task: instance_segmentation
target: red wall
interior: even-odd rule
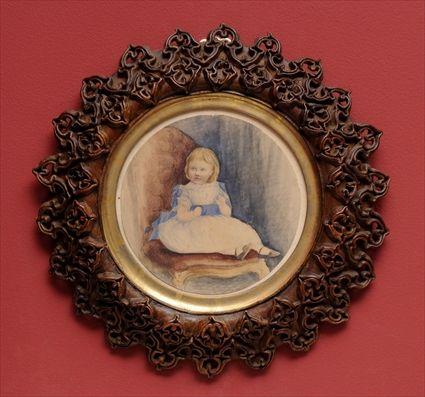
[[[423,213],[423,149],[424,119],[423,2],[408,1],[372,2],[192,2],[186,1],[122,2],[2,1],[1,173],[2,293],[2,395],[7,396],[245,396],[418,396],[423,394]],[[166,38],[178,26],[200,39],[221,22],[226,22],[238,30],[245,44],[251,44],[256,37],[272,32],[282,42],[284,55],[289,58],[308,56],[323,60],[326,85],[343,87],[352,91],[354,119],[372,124],[384,131],[381,147],[372,159],[372,164],[392,177],[390,193],[378,206],[392,233],[375,256],[377,280],[354,298],[349,322],[345,326],[323,328],[319,341],[308,354],[294,354],[282,348],[266,372],[258,373],[232,362],[221,376],[211,382],[198,376],[188,362],[168,374],[155,373],[140,350],[114,353],[104,343],[101,326],[74,316],[68,289],[49,278],[47,271],[50,241],[37,233],[34,221],[39,204],[46,196],[46,191],[37,185],[30,171],[40,160],[55,150],[50,120],[63,111],[78,107],[81,79],[95,74],[108,75],[115,71],[120,56],[129,43],[144,44],[156,49],[161,48]]]

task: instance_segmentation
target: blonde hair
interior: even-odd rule
[[[213,170],[212,174],[208,180],[209,183],[216,181],[219,175],[220,167],[219,161],[215,153],[210,149],[202,147],[198,147],[191,152],[187,158],[186,161],[185,169],[184,169],[186,177],[189,179],[188,172],[189,164],[194,160],[201,160],[207,163],[212,166]]]

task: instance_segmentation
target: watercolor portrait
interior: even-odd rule
[[[306,192],[301,170],[290,149],[267,129],[249,120],[222,112],[197,112],[174,120],[149,134],[135,146],[121,174],[118,209],[121,228],[128,245],[143,266],[165,283],[187,292],[210,295],[232,293],[253,285],[269,275],[279,266],[283,266],[299,240],[306,217]]]

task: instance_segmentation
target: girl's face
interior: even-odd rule
[[[206,184],[213,173],[213,166],[202,160],[193,159],[190,163],[188,169],[188,177],[190,181],[196,184]]]

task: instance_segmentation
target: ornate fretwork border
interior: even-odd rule
[[[269,364],[278,345],[286,344],[295,350],[308,350],[318,336],[318,325],[324,321],[337,324],[348,320],[349,289],[366,287],[375,277],[369,248],[380,246],[388,232],[381,217],[373,208],[375,201],[387,192],[389,178],[369,165],[369,155],[378,148],[381,132],[370,125],[355,123],[350,118],[351,98],[346,90],[322,86],[322,70],[320,62],[307,58],[296,61],[285,60],[281,54],[280,43],[270,35],[259,39],[252,47],[244,47],[233,28],[222,25],[209,33],[207,41],[198,42],[190,34],[177,30],[166,42],[162,52],[154,52],[144,47],[131,45],[122,56],[117,73],[110,77],[91,77],[84,80],[81,91],[82,109],[63,113],[53,121],[59,152],[43,160],[34,172],[40,182],[51,191],[51,199],[41,205],[37,220],[40,230],[54,239],[56,245],[50,259],[50,272],[56,276],[73,283],[76,312],[104,320],[108,340],[112,347],[145,346],[150,360],[158,370],[174,368],[180,360],[193,359],[199,372],[210,377],[219,374],[230,359],[242,359],[252,368],[264,368]],[[167,98],[190,95],[199,92],[234,92],[264,101],[295,124],[317,160],[324,191],[323,226],[311,255],[298,277],[275,297],[246,311],[213,316],[188,314],[167,308],[136,290],[123,275],[112,259],[99,226],[98,192],[106,159],[116,139],[126,131],[126,127],[133,119]]]

